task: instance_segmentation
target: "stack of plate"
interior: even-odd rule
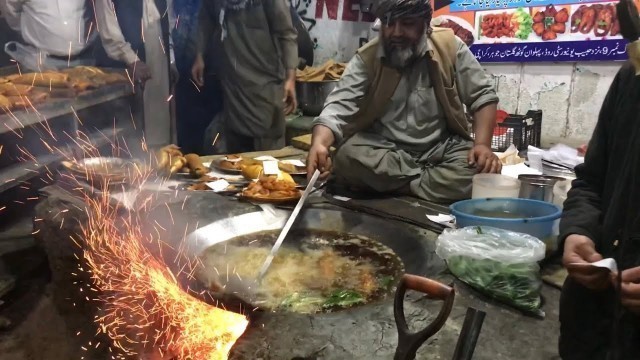
[[[543,160],[542,165],[542,171],[544,175],[562,177],[566,179],[571,180],[576,178],[575,171],[568,168],[556,165]]]

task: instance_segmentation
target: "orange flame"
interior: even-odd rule
[[[95,289],[107,295],[101,298],[103,315],[96,319],[102,332],[111,338],[114,346],[128,355],[139,355],[153,349],[180,359],[197,359],[210,360],[227,359],[230,349],[244,332],[249,322],[245,316],[209,305],[187,293],[181,286],[163,261],[149,250],[150,246],[158,246],[158,242],[142,234],[135,218],[121,220],[109,201],[108,190],[96,199],[86,198],[90,220],[83,228],[83,254],[93,280]]]

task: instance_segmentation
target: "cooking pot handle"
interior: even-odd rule
[[[445,323],[452,309],[455,295],[455,292],[452,286],[448,286],[436,281],[427,278],[408,274],[404,274],[399,284],[395,295],[394,306],[394,315],[398,331],[398,346],[393,360],[411,360],[415,359],[416,353],[420,346],[430,337],[439,331]],[[427,295],[431,299],[442,300],[444,303],[436,319],[424,329],[415,333],[410,333],[405,317],[404,310],[404,298],[407,289],[421,292]]]

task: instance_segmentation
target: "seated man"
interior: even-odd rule
[[[338,86],[328,97],[323,112],[314,122],[312,143],[308,160],[309,175],[317,168],[327,177],[333,165],[328,152],[333,143],[340,145],[334,160],[336,179],[351,187],[375,191],[409,194],[434,202],[450,202],[470,197],[472,178],[477,172],[501,172],[501,163],[491,150],[491,142],[495,121],[498,98],[491,81],[466,45],[448,29],[432,29],[428,27],[432,14],[430,0],[381,0],[375,9],[376,15],[382,20],[381,35],[363,47],[349,63]],[[475,144],[470,139],[463,102],[474,118]]]

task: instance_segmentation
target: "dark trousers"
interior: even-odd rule
[[[205,77],[205,85],[198,90],[190,79],[190,74],[181,74],[180,80],[176,86],[176,121],[178,144],[181,148],[183,153],[191,153],[204,154],[203,143],[202,139],[206,129],[219,112],[222,110],[223,102],[223,96],[219,81],[215,75],[209,75]]]
[[[618,334],[614,333],[615,306],[618,300],[613,289],[601,291],[593,291],[586,288],[569,278],[568,278],[563,286],[560,304],[560,313],[561,331],[559,343],[559,353],[563,360],[625,360],[640,359],[640,318],[624,309],[617,320],[618,326]]]

